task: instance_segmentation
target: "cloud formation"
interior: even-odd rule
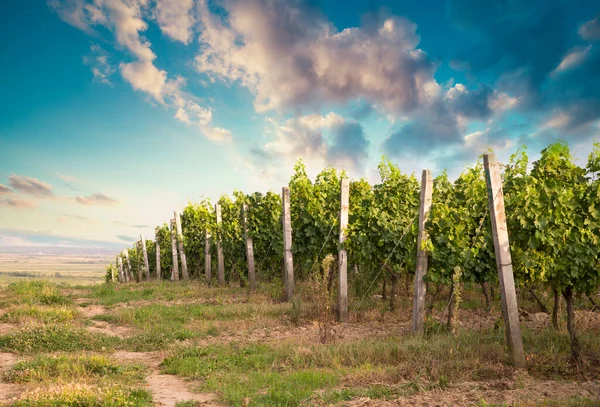
[[[12,197],[8,197],[0,198],[0,205],[7,206],[15,208],[32,208],[36,206],[34,201],[22,199],[16,197]]]
[[[43,182],[35,178],[24,176],[20,176],[13,174],[9,175],[10,185],[14,190],[24,193],[40,197],[53,197],[54,195],[51,185]]]
[[[196,68],[214,80],[238,82],[255,94],[254,108],[259,112],[280,109],[293,109],[331,103],[341,103],[361,98],[381,106],[384,110],[395,114],[409,112],[427,98],[428,84],[433,81],[434,65],[423,51],[417,48],[419,41],[415,24],[401,17],[391,17],[364,27],[347,28],[339,32],[322,14],[301,2],[251,0],[245,1],[230,0],[223,2],[228,14],[226,18],[211,12],[205,1],[201,1],[201,51],[196,58]]]
[[[9,194],[13,192],[14,191],[10,188],[2,184],[0,184],[0,195],[7,194]]]
[[[124,227],[138,228],[142,229],[145,228],[149,228],[152,226],[148,225],[139,225],[129,224],[125,222],[121,221],[112,221],[111,223],[116,225]]]
[[[156,0],[156,5],[154,13],[157,22],[162,32],[172,39],[183,43],[187,45],[191,40],[192,36],[192,29],[195,21],[193,13],[194,0]]]
[[[89,206],[94,205],[111,206],[115,205],[119,203],[119,201],[105,195],[101,193],[94,193],[88,196],[80,196],[75,198],[76,202],[83,205]]]
[[[134,242],[138,240],[134,237],[132,237],[124,235],[117,235],[116,237],[121,240],[127,242]]]
[[[90,48],[90,53],[82,58],[85,64],[90,66],[93,76],[94,81],[108,85],[113,85],[109,77],[117,70],[110,64],[108,53],[96,44],[92,44]]]
[[[176,111],[175,118],[189,124],[195,121],[189,119],[198,109],[211,110],[206,107],[200,107],[197,100],[183,89],[186,82],[182,77],[169,78],[167,71],[159,68],[154,64],[156,56],[151,47],[151,42],[142,35],[149,28],[145,18],[152,17],[151,4],[146,0],[50,0],[49,5],[66,22],[88,33],[93,32],[94,27],[101,26],[110,31],[114,37],[117,47],[132,55],[135,60],[128,62],[120,62],[118,66],[122,77],[136,90],[143,92],[160,104]],[[154,15],[162,31],[171,38],[187,43],[190,38],[193,21],[191,10],[192,0],[162,0],[155,3]],[[108,64],[106,54],[88,58],[95,79],[104,83],[110,83],[109,77],[114,69]],[[212,125],[211,121],[195,122],[203,136],[214,141],[229,141],[232,135],[228,130]]]
[[[600,40],[600,16],[598,16],[593,19],[586,22],[579,28],[578,33],[583,40],[590,41],[596,41]]]

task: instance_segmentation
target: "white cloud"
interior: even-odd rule
[[[94,193],[88,196],[80,196],[75,198],[75,201],[80,204],[88,206],[91,205],[97,205],[110,206],[119,204],[119,201],[104,194],[100,193]]]
[[[156,0],[155,17],[162,32],[172,39],[179,41],[187,45],[190,41],[192,36],[192,30],[194,22],[194,18],[192,14],[192,10],[194,5],[194,0]]]
[[[581,64],[585,59],[587,55],[591,48],[591,45],[584,47],[576,47],[570,50],[563,58],[558,66],[552,71],[551,75],[555,75],[559,73],[573,68]]]
[[[175,109],[175,118],[186,123],[196,123],[201,134],[211,140],[222,141],[231,140],[231,135],[229,131],[212,124],[212,113],[209,107],[201,107],[193,96],[184,91],[185,79],[180,77],[170,79],[167,72],[157,67],[154,63],[156,56],[151,47],[151,43],[142,35],[149,27],[144,17],[150,6],[149,0],[91,0],[87,2],[80,0],[51,0],[50,7],[56,10],[63,20],[85,31],[90,31],[93,26],[102,25],[113,33],[117,45],[132,55],[136,60],[129,62],[120,62],[119,67],[121,75],[134,89],[145,93],[164,106]],[[164,33],[187,44],[193,23],[191,12],[193,0],[176,1],[172,0],[157,1],[154,15]],[[100,54],[93,59],[92,71],[96,80],[110,84],[109,75],[115,71],[108,63],[107,55]]]
[[[90,54],[83,57],[84,64],[91,66],[91,70],[95,81],[105,84],[110,85],[112,84],[110,77],[115,71],[115,69],[109,62],[109,56],[107,52],[103,50],[98,44],[92,44],[90,50]]]

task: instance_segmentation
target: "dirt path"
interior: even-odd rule
[[[196,401],[208,407],[217,407],[221,405],[216,403],[216,395],[212,393],[194,393],[190,391],[187,383],[182,379],[177,376],[160,374],[159,370],[159,366],[164,357],[164,353],[159,351],[153,352],[136,352],[118,351],[113,354],[114,358],[121,362],[138,363],[146,365],[152,372],[146,379],[146,386],[151,393],[156,407],[175,407],[177,402],[186,401]]]
[[[20,394],[24,390],[23,386],[17,385],[19,384],[5,383],[0,381],[0,403],[9,401]],[[19,357],[11,353],[6,353],[0,352],[0,379],[17,361]]]

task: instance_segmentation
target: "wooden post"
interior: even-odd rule
[[[217,249],[218,271],[218,281],[219,285],[225,285],[224,266],[224,261],[222,245],[222,239],[221,232],[220,230],[217,236]],[[215,206],[217,226],[219,230],[220,229],[222,221],[221,207],[218,203]]]
[[[205,273],[206,281],[209,285],[211,282],[212,277],[211,252],[211,235],[210,231],[206,228],[205,235]]]
[[[160,254],[160,245],[159,241],[158,228],[156,228],[155,231],[155,240],[156,260],[156,276],[157,280],[160,280],[162,275],[161,267]]]
[[[428,261],[428,255],[426,251],[422,250],[422,243],[427,240],[427,234],[425,229],[425,225],[432,205],[432,198],[433,182],[430,170],[423,170],[422,175],[419,218],[417,244],[417,261],[414,282],[413,304],[412,331],[413,334],[422,334],[424,329],[425,305],[426,286],[423,278],[427,271]]]
[[[178,246],[179,246],[179,252],[181,264],[183,280],[188,281],[189,279],[189,275],[188,271],[186,258],[184,250],[184,246],[182,230],[180,215],[177,211],[174,211],[174,215],[176,226]]]
[[[247,217],[248,209],[248,205],[244,204],[243,207],[243,219],[244,233],[246,244],[246,251],[248,270],[248,276],[250,288],[250,292],[256,290],[256,280],[254,259],[253,244],[252,237],[248,233]]]
[[[142,248],[144,261],[145,273],[147,282],[148,281],[150,280],[150,276],[149,263],[146,242],[142,234],[140,236],[142,244]]]
[[[292,299],[294,292],[294,278],[292,248],[292,231],[290,211],[290,192],[289,187],[282,187],[282,208],[283,230],[284,256],[284,281],[286,292],[286,300],[289,301]]]
[[[175,220],[171,218],[170,223],[171,234],[172,248],[172,259],[173,264],[171,278],[172,281],[179,281],[179,270],[178,261],[177,248],[176,239]]]
[[[494,154],[484,154],[484,164],[490,210],[490,217],[501,293],[502,307],[507,339],[511,362],[517,368],[525,368],[525,359],[521,333],[512,264],[506,219],[501,177],[499,165]]]
[[[121,283],[122,283],[126,282],[126,278],[123,271],[123,267],[122,258],[120,254],[117,258],[118,267],[119,271],[119,278]]]
[[[341,189],[340,204],[340,213],[339,224],[340,228],[339,237],[338,267],[339,271],[338,293],[339,307],[339,322],[346,322],[348,319],[348,299],[347,262],[347,252],[344,245],[347,238],[348,215],[349,207],[349,180],[346,178],[342,178],[340,185]]]
[[[131,265],[127,248],[126,250],[125,248],[124,253],[126,260],[129,277],[129,281],[131,281],[133,277],[135,277],[137,281],[137,277],[133,275],[133,271]]]

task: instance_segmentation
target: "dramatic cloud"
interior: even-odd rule
[[[155,17],[162,32],[172,39],[187,44],[190,42],[192,35],[192,29],[194,22],[194,18],[192,12],[194,4],[194,0],[156,0]]]
[[[384,143],[383,148],[387,155],[398,157],[409,155],[413,153],[425,154],[430,153],[440,148],[455,145],[459,145],[462,141],[462,136],[464,128],[447,106],[442,100],[438,100],[428,108],[421,111],[402,124],[399,130],[390,135]]]
[[[12,193],[13,191],[12,189],[2,184],[0,184],[0,195]]]
[[[119,203],[119,201],[115,199],[109,197],[101,193],[94,193],[88,196],[80,196],[75,198],[76,202],[86,206],[95,205],[111,206]]]
[[[87,32],[91,32],[93,27],[102,26],[109,30],[114,36],[117,46],[131,54],[136,60],[129,62],[122,62],[118,64],[121,75],[134,89],[145,93],[161,105],[174,109],[176,118],[187,123],[197,123],[189,118],[195,114],[196,106],[200,108],[195,98],[184,91],[185,79],[181,77],[169,78],[168,73],[154,65],[156,56],[151,47],[151,43],[141,34],[149,28],[144,16],[150,13],[150,3],[146,0],[68,0],[64,1],[52,0],[49,4],[63,20],[74,26]],[[187,43],[190,37],[193,20],[191,13],[193,0],[163,0],[156,2],[154,16],[164,33],[174,39]],[[95,57],[87,57],[96,80],[105,83],[110,83],[109,77],[113,72],[112,66],[108,64],[107,56],[101,54]],[[203,121],[197,124],[200,131],[207,138],[214,141],[228,141],[232,137],[228,130],[212,125],[210,121]],[[209,108],[202,108],[210,112]]]
[[[9,177],[11,187],[16,190],[20,192],[36,196],[43,197],[53,197],[54,195],[51,185],[40,181],[39,179],[24,176],[20,176],[12,174]]]
[[[425,53],[417,48],[420,39],[416,34],[416,24],[399,17],[393,17],[359,28],[347,28],[340,32],[318,12],[298,2],[250,0],[246,1],[225,1],[227,19],[212,13],[203,1],[202,15],[201,52],[196,59],[197,69],[215,80],[237,81],[255,93],[255,109],[260,112],[283,108],[311,107],[329,103],[341,103],[361,98],[382,106],[386,111],[396,113],[409,112],[427,98],[427,85],[433,81],[434,66]]]
[[[258,174],[263,181],[270,180],[281,182],[290,174],[281,172],[281,168],[291,169],[296,161],[300,158],[305,162],[310,173],[320,170],[327,166],[345,167],[351,173],[355,175],[362,175],[368,155],[369,142],[360,123],[343,117],[335,113],[331,112],[324,116],[314,114],[292,118],[280,123],[272,119],[268,120],[269,124],[266,131],[272,139],[260,148],[256,148],[251,151],[252,159],[248,164],[250,171]]]
[[[7,206],[15,208],[32,208],[36,206],[34,201],[26,200],[13,197],[3,197],[5,198],[0,198],[0,205]]]
[[[587,22],[580,27],[578,32],[581,38],[587,41],[595,41],[600,40],[600,16],[599,16]]]
[[[85,64],[90,66],[93,74],[94,81],[105,84],[111,85],[110,76],[115,72],[115,68],[109,63],[109,56],[107,52],[102,49],[99,45],[93,44],[90,49],[90,53],[82,58]]]

